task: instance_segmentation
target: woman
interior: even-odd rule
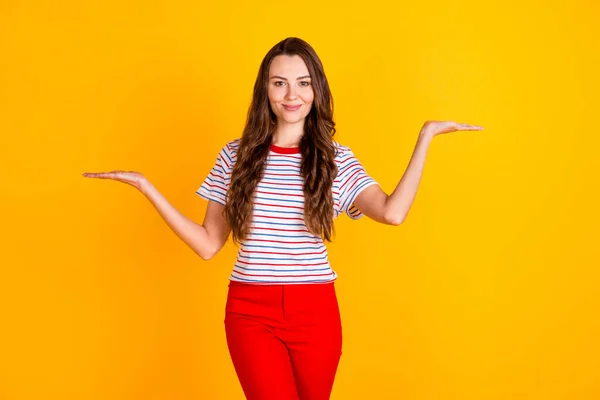
[[[334,141],[333,101],[321,62],[311,46],[299,38],[288,38],[273,46],[261,63],[246,124],[241,138],[230,141],[221,149],[214,166],[196,193],[209,200],[204,221],[200,225],[180,214],[141,173],[120,171],[97,173],[84,173],[86,177],[112,179],[133,185],[149,199],[174,232],[205,260],[211,259],[224,245],[230,233],[240,249],[230,279],[224,322],[229,351],[242,388],[248,399],[269,400],[305,399],[318,400],[329,399],[342,349],[342,330],[334,283],[337,276],[330,266],[324,241],[332,241],[334,218],[343,213],[354,219],[365,215],[380,223],[398,225],[403,222],[413,202],[422,173],[427,149],[432,138],[439,134],[461,130],[479,130],[483,127],[452,122],[427,121],[420,131],[416,147],[406,172],[390,196],[367,173],[350,149]]]

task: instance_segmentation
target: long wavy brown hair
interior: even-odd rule
[[[306,64],[311,77],[314,94],[313,104],[305,120],[303,136],[299,145],[302,158],[301,165],[301,174],[304,179],[304,218],[308,231],[330,242],[334,234],[332,185],[338,171],[335,162],[335,146],[333,140],[336,131],[333,119],[333,100],[321,61],[312,47],[302,39],[290,37],[281,41],[271,48],[262,61],[254,87],[252,101],[249,109],[245,126],[237,151],[237,158],[232,171],[231,180],[224,215],[231,228],[234,242],[241,243],[248,235],[252,218],[255,189],[263,175],[264,168],[276,126],[277,119],[270,106],[268,97],[269,71],[272,60],[279,55],[300,56]]]

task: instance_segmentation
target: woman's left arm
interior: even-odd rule
[[[426,121],[420,132],[416,145],[406,170],[392,194],[388,196],[379,185],[370,185],[359,194],[354,201],[354,205],[365,215],[378,222],[391,225],[400,225],[405,219],[414,201],[421,179],[427,152],[432,139],[439,134],[463,130],[483,130],[483,127],[466,124],[461,124],[451,121]]]

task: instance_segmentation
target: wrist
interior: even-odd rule
[[[428,140],[428,141],[433,139],[434,135],[435,136],[431,130],[424,128],[419,132],[419,139]]]
[[[139,190],[145,195],[148,195],[150,191],[153,187],[151,183],[145,178],[143,178],[140,182],[139,186]]]

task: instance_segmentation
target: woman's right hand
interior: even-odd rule
[[[148,181],[143,174],[135,171],[129,171],[115,170],[115,171],[92,173],[87,172],[81,175],[84,177],[103,179],[110,179],[125,183],[133,186],[137,189],[143,192],[144,186],[148,184]]]
[[[205,260],[211,259],[224,245],[230,233],[230,229],[223,215],[223,206],[216,202],[210,201],[206,210],[206,215],[203,224],[199,224],[188,218],[176,209],[142,174],[134,171],[126,171],[116,170],[116,171],[93,173],[87,172],[82,175],[89,178],[111,179],[132,185],[143,193],[149,200],[176,235]]]

